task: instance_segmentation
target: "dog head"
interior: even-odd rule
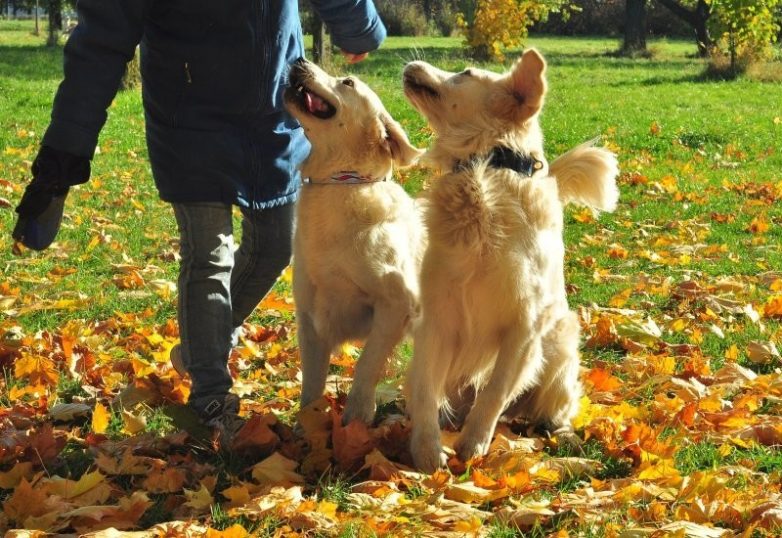
[[[547,88],[545,76],[546,64],[542,56],[534,49],[528,49],[508,73],[500,74],[470,67],[459,73],[446,72],[421,61],[407,63],[403,75],[405,95],[410,102],[428,121],[436,136],[434,144],[427,157],[442,167],[450,167],[454,160],[461,160],[473,155],[483,153],[500,144],[531,155],[544,162],[542,149],[543,141],[537,118],[542,107]]]
[[[389,114],[378,97],[366,84],[354,77],[332,77],[313,63],[301,59],[292,66],[289,73],[289,85],[284,94],[286,109],[301,123],[312,146],[311,154],[302,166],[302,173],[308,177],[316,177],[329,174],[339,170],[354,170],[371,177],[384,177],[390,172],[392,165],[405,166],[412,164],[422,152],[411,145],[403,129]]]

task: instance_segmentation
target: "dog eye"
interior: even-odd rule
[[[354,87],[354,83],[353,79],[349,78],[346,78],[342,80],[342,83],[350,87]]]

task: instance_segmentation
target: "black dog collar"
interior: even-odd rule
[[[503,168],[512,170],[526,177],[531,177],[544,167],[544,163],[530,155],[520,153],[512,149],[505,146],[495,146],[487,156],[489,159],[489,166],[500,169]],[[456,171],[465,169],[473,165],[478,160],[478,156],[471,156],[467,161],[458,161],[454,167]]]

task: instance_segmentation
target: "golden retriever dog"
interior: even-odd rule
[[[328,371],[330,354],[336,346],[350,340],[360,339],[367,341],[356,366],[353,385],[349,393],[343,417],[345,424],[355,419],[371,424],[375,413],[375,388],[397,343],[401,340],[419,309],[418,275],[424,240],[423,224],[413,200],[391,179],[392,167],[410,165],[422,152],[410,144],[404,131],[388,113],[375,93],[356,77],[334,78],[312,63],[302,60],[292,66],[285,96],[286,109],[301,123],[312,146],[311,153],[301,167],[304,183],[298,204],[293,253],[294,264],[293,285],[303,377],[301,404],[305,406],[323,395]]]
[[[563,204],[574,201],[602,210],[614,210],[618,198],[616,158],[609,151],[582,144],[548,166],[543,151],[543,138],[538,118],[547,88],[544,59],[536,50],[527,50],[508,74],[498,74],[473,68],[450,74],[418,60],[404,68],[404,90],[409,101],[428,121],[436,138],[423,160],[442,172],[429,189],[427,215],[428,243],[421,271],[421,322],[414,332],[414,353],[407,380],[407,407],[412,423],[411,451],[416,467],[429,472],[446,463],[440,440],[438,412],[464,400],[465,393],[475,393],[455,448],[462,461],[487,452],[498,418],[511,404],[529,420],[561,432],[572,431],[571,420],[577,412],[581,389],[579,381],[579,323],[567,303],[564,277]]]

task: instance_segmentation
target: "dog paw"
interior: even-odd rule
[[[376,408],[373,394],[371,398],[363,398],[355,397],[351,394],[348,398],[344,411],[341,424],[346,425],[354,420],[358,420],[369,426],[374,420]]]
[[[466,462],[474,457],[485,455],[488,451],[492,438],[485,435],[468,435],[463,434],[457,441],[454,446],[454,448],[460,460]]]
[[[433,446],[426,446],[422,444],[415,445],[411,443],[411,452],[414,464],[416,468],[423,472],[432,474],[436,470],[447,467],[447,456],[443,451],[439,443]]]

